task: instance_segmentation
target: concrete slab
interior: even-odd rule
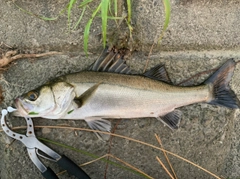
[[[82,51],[82,39],[83,25],[68,34],[67,19],[65,14],[56,21],[46,22],[22,12],[10,1],[1,1],[0,13],[0,41],[17,48],[20,52],[35,53],[55,50],[64,52],[65,54],[37,59],[25,59],[17,61],[4,73],[0,82],[4,90],[5,101],[2,105],[3,108],[12,104],[14,99],[18,96],[41,85],[57,76],[79,71],[86,69],[96,58],[101,51],[101,44],[99,36],[101,29],[97,20],[92,27],[92,34],[90,38],[90,54],[88,59]],[[200,72],[212,69],[222,64],[229,58],[240,59],[240,54],[238,50],[239,33],[238,10],[239,1],[196,1],[176,0],[172,2],[172,20],[162,44],[150,58],[149,68],[160,63],[165,63],[171,79],[176,84]],[[159,135],[165,148],[170,151],[180,155],[200,165],[221,177],[232,178],[239,178],[239,124],[239,111],[203,104],[197,104],[181,108],[184,114],[179,131],[171,131],[155,119],[111,120],[114,125],[119,124],[114,133],[134,138],[158,146],[157,142],[154,136],[155,133]],[[134,41],[139,42],[135,48],[142,51],[133,54],[127,62],[131,68],[139,73],[143,71],[147,57],[147,53],[156,34],[160,31],[163,24],[163,17],[162,4],[157,1],[133,1],[133,10]],[[114,137],[111,146],[111,154],[142,170],[154,178],[169,178],[154,157],[158,156],[164,160],[161,151],[127,140]],[[0,178],[7,179],[42,178],[38,171],[31,162],[26,153],[26,149],[18,142],[12,142],[4,133],[0,132]],[[47,138],[91,153],[100,156],[107,154],[109,150],[109,142],[99,141],[93,133],[73,130],[37,128],[36,132],[38,137]],[[132,172],[112,165],[106,167],[106,163],[99,161],[82,167],[93,178],[144,178]],[[15,1],[20,7],[35,13],[50,17],[55,17],[68,1],[45,1],[37,2],[27,1],[21,2]],[[213,178],[208,174],[174,157],[169,157],[177,174],[178,178]],[[84,121],[60,120],[34,119],[35,125],[59,125],[88,128]],[[93,160],[89,156],[47,143],[51,147],[61,153],[65,154],[80,164]],[[238,64],[231,85],[232,89],[240,96],[239,81],[240,68]],[[211,73],[207,71],[205,74],[191,80],[192,85],[202,83]],[[11,125],[17,126],[26,124],[21,118],[12,118]],[[62,171],[53,162],[43,161],[57,172]],[[75,22],[80,12],[74,9],[73,16]],[[74,178],[65,173],[59,178]],[[83,22],[87,21],[86,17]]]
[[[160,135],[165,148],[190,160],[217,174],[219,176],[226,174],[231,175],[226,168],[226,162],[230,156],[231,145],[237,142],[232,136],[235,130],[236,115],[236,111],[227,109],[223,107],[218,107],[205,104],[196,104],[181,109],[183,112],[183,118],[180,129],[176,131],[171,131],[160,122],[155,119],[148,118],[144,119],[122,120],[115,132],[115,133],[134,138],[158,146],[154,133]],[[54,76],[75,71],[80,70],[92,62],[94,58],[87,60],[84,56],[71,57],[60,55],[58,56],[31,61],[27,60],[20,60],[14,65],[4,74],[4,79],[9,82],[7,86],[2,80],[2,85],[6,92],[6,100],[9,104],[16,96],[32,89],[50,79]],[[206,51],[203,55],[199,52],[194,57],[186,58],[190,53],[180,53],[185,57],[177,59],[178,54],[170,53],[165,52],[160,55],[154,55],[150,60],[150,66],[161,63],[165,63],[169,72],[171,79],[177,83],[199,72],[211,69],[216,67],[224,62],[226,59],[220,56],[210,60],[203,60],[200,56],[209,56]],[[116,156],[142,170],[154,178],[168,177],[156,160],[155,156],[163,157],[160,151],[126,140],[114,138],[111,145],[111,154]],[[101,156],[108,152],[109,144],[98,140],[94,134],[81,131],[75,135],[75,131],[71,130],[51,129],[46,131],[45,129],[37,129],[37,135],[43,137]],[[26,154],[26,151],[19,142],[15,142],[8,147],[4,146],[6,142],[3,133],[1,149],[6,152],[1,154],[6,164],[1,172],[1,178],[15,178],[21,174],[21,178],[29,177],[36,175],[37,171],[31,163]],[[178,159],[170,157],[179,178],[193,177],[202,178],[211,178],[209,175]],[[88,128],[83,121],[59,120],[35,119],[35,125],[65,125],[75,127],[84,127]],[[105,174],[105,170],[106,164],[102,162],[97,162],[84,168],[92,178],[103,178]],[[107,173],[107,178],[139,178],[139,176],[113,166],[109,166]],[[64,153],[79,163],[83,163],[92,159],[87,156],[66,149],[51,145],[56,150]],[[131,68],[139,72],[144,68],[146,56],[136,54],[128,61]],[[209,72],[197,79],[194,79],[194,83],[201,83],[209,74]],[[237,73],[234,78],[232,86],[236,88],[238,76]],[[24,124],[22,120],[15,120],[15,125]],[[49,163],[57,171],[61,170],[54,165]],[[66,174],[60,178],[70,178]],[[233,162],[231,170],[234,170],[235,165]],[[111,120],[115,125],[118,120]],[[61,64],[56,65],[61,60]],[[24,162],[24,167],[20,166]],[[235,91],[239,94],[239,90]]]
[[[184,50],[203,50],[239,48],[239,17],[240,11],[238,7],[240,2],[235,0],[221,1],[216,1],[202,0],[198,1],[194,0],[172,0],[171,3],[172,9],[171,14],[171,18],[169,26],[161,44],[157,49],[160,50],[171,50],[175,51]],[[148,51],[156,36],[160,36],[164,23],[164,7],[161,1],[147,1],[144,0],[140,1],[134,1],[133,6],[134,11],[133,16],[133,23],[136,31],[136,35],[141,44],[140,47],[141,51]]]

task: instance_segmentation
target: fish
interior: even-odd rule
[[[229,85],[237,62],[232,59],[228,60],[205,81],[201,84],[197,86],[176,86],[172,84],[165,69],[164,65],[158,65],[143,74],[134,74],[126,64],[123,56],[115,50],[105,49],[96,61],[86,70],[76,73],[68,74],[57,78],[19,97],[15,100],[15,104],[17,111],[13,114],[17,116],[40,117],[50,119],[77,119],[85,120],[91,129],[109,132],[111,131],[111,123],[108,119],[140,118],[151,117],[156,118],[172,129],[178,129],[181,120],[182,112],[177,108],[196,103],[206,103],[225,107],[235,109],[239,108],[240,104],[239,100]],[[99,138],[107,138],[102,133],[96,133]]]

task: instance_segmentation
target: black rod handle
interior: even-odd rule
[[[57,161],[58,165],[62,167],[63,169],[67,170],[69,174],[71,174],[75,176],[79,179],[90,179],[90,177],[76,164],[67,157],[64,155],[62,155],[60,159]]]
[[[47,167],[47,170],[46,171],[42,173],[43,177],[47,179],[59,179],[56,174],[55,174],[51,168]]]

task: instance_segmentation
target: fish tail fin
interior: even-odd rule
[[[235,62],[233,59],[230,59],[222,66],[211,76],[203,83],[212,85],[213,89],[213,96],[212,100],[207,103],[217,105],[224,106],[230,108],[239,108],[240,106],[240,102],[237,97],[234,93],[230,88],[229,83],[231,80],[235,67],[236,63]]]

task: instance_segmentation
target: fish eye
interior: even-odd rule
[[[35,91],[31,91],[27,93],[27,96],[28,100],[33,101],[35,101],[38,97],[38,93]]]

